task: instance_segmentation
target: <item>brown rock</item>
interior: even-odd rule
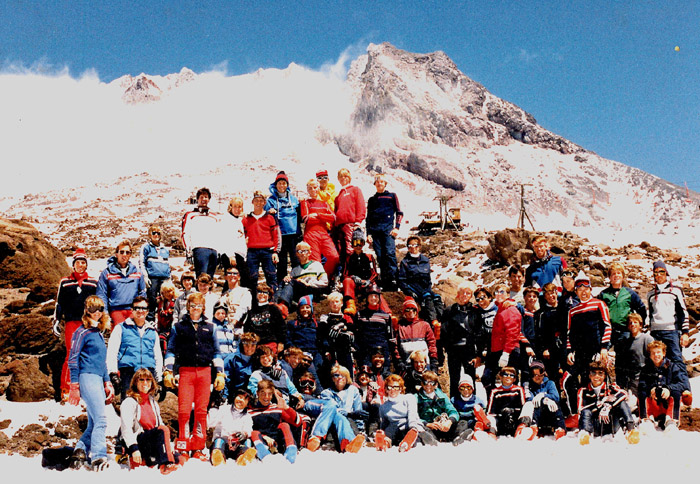
[[[30,314],[12,315],[0,320],[0,355],[12,353],[37,354],[46,353],[52,350],[56,345],[60,345],[61,341],[53,335],[51,328],[51,321],[49,317],[34,313]]]
[[[8,367],[12,374],[12,378],[6,392],[7,400],[18,402],[35,402],[53,398],[54,396],[54,390],[49,377],[40,371],[39,366],[38,358],[29,358],[24,360],[17,360],[3,367],[2,371],[8,371]]]
[[[458,286],[464,282],[464,278],[454,275],[449,275],[448,277],[440,281],[433,287],[434,291],[440,295],[446,307],[451,305],[455,302]]]
[[[488,240],[490,251],[487,251],[487,255],[493,260],[497,261],[505,265],[511,265],[519,261],[516,257],[519,250],[528,248],[530,237],[530,232],[522,229],[506,229],[489,236]]]
[[[31,292],[29,296],[34,301],[45,301],[55,297],[56,289],[61,278],[69,274],[70,270],[63,254],[46,240],[35,227],[24,221],[0,218],[0,287],[28,287]]]

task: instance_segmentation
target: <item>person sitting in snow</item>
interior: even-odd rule
[[[531,422],[529,418],[525,418],[521,420],[521,414],[525,401],[525,393],[523,387],[516,384],[517,373],[515,368],[511,366],[505,366],[500,370],[499,375],[501,380],[501,384],[493,389],[489,398],[487,413],[490,425],[489,431],[500,436],[514,436],[519,437],[529,426]],[[525,433],[526,438],[530,437],[531,433]]]
[[[459,414],[445,393],[439,388],[437,373],[427,370],[422,376],[421,389],[416,395],[419,415],[426,430],[421,435],[421,440],[427,445],[436,446],[439,442],[451,442],[456,446],[469,439],[473,432],[463,420],[460,424]]]
[[[545,367],[542,362],[535,360],[530,365],[530,377],[527,400],[523,411],[523,415],[530,415],[532,423],[532,432],[533,436],[538,435],[544,429],[549,429],[553,431],[554,435],[557,440],[566,434],[564,417],[559,406],[560,395],[554,382],[546,376]]]
[[[213,428],[212,445],[210,453],[212,466],[224,464],[227,458],[235,459],[238,465],[246,465],[255,459],[257,453],[254,447],[247,445],[248,440],[253,430],[253,421],[248,411],[248,406],[251,399],[250,393],[244,389],[238,389],[231,399],[233,404],[210,409],[209,422]]]
[[[303,398],[297,389],[292,380],[282,368],[277,360],[274,351],[268,346],[258,346],[256,353],[257,360],[248,382],[248,389],[252,394],[256,394],[259,384],[263,381],[271,381],[276,389],[276,394],[281,395],[288,402],[293,398],[293,406],[299,409],[303,407]]]
[[[684,391],[689,388],[688,376],[685,366],[669,360],[666,356],[666,345],[661,341],[653,341],[648,345],[649,361],[642,370],[639,382],[639,400],[640,418],[654,421],[662,430],[678,429],[680,415],[680,409]]]
[[[615,384],[609,381],[607,367],[600,362],[591,362],[589,368],[589,383],[578,390],[579,432],[579,444],[584,445],[589,444],[591,436],[614,435],[624,424],[627,441],[631,444],[639,443],[639,431],[635,427],[634,420],[626,400],[626,393]]]
[[[487,404],[476,394],[472,377],[467,374],[463,374],[459,381],[458,394],[451,397],[451,402],[459,414],[459,420],[466,423],[467,427],[476,431],[482,431],[489,427],[489,423],[485,411]]]
[[[415,396],[410,394],[405,394],[404,381],[400,376],[393,374],[387,377],[385,381],[385,390],[386,398],[379,410],[379,429],[375,434],[375,448],[379,451],[385,451],[399,441],[399,452],[409,451],[418,441],[419,433],[424,430],[417,409],[417,402]]]

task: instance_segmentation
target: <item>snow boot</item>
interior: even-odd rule
[[[640,439],[640,433],[638,429],[634,428],[627,432],[626,437],[628,443],[631,444],[635,444],[639,443]]]
[[[261,441],[254,441],[254,444],[258,459],[263,460],[272,453],[270,451],[269,449],[265,443]]]
[[[354,299],[348,299],[346,302],[346,306],[344,310],[343,309],[344,314],[348,314],[349,315],[354,316],[357,312],[356,304]]]
[[[529,426],[522,422],[517,428],[514,437],[519,440],[533,441],[537,434],[537,426]]]
[[[365,439],[364,435],[358,434],[351,441],[343,440],[341,443],[341,452],[353,453],[357,453],[362,447],[364,443]]]
[[[554,433],[555,440],[558,440],[562,438],[566,435],[566,429],[564,428],[557,428]]]
[[[399,446],[399,452],[406,452],[411,449],[414,445],[418,437],[418,431],[414,429],[410,429],[404,438],[401,442]]]
[[[285,450],[284,455],[287,460],[291,463],[293,464],[295,461],[298,453],[297,446],[295,445],[289,445]]]
[[[108,467],[109,463],[108,459],[106,458],[97,458],[90,463],[90,469],[95,472],[100,472],[104,470]]]
[[[226,444],[224,438],[218,438],[214,441],[210,455],[211,459],[211,463],[214,467],[222,464],[226,461],[225,453],[224,449]]]
[[[160,466],[160,473],[163,475],[167,475],[173,472],[179,468],[178,464],[170,463],[169,464],[165,464]]]
[[[70,467],[74,469],[79,469],[82,467],[87,466],[88,461],[87,460],[87,455],[85,451],[81,448],[77,448],[73,450],[72,455],[70,459]]]
[[[390,447],[390,443],[386,437],[385,432],[379,429],[375,434],[375,448],[379,451],[385,451]]]
[[[673,433],[678,430],[678,424],[675,419],[672,418],[668,416],[666,416],[666,418],[664,426],[664,433],[668,434],[669,433]]]
[[[590,442],[590,433],[582,429],[579,433],[579,444],[582,445],[588,445]]]
[[[256,458],[257,452],[255,448],[249,448],[239,456],[236,460],[237,465],[241,466],[245,466],[251,462]]]
[[[453,439],[452,444],[453,446],[457,446],[469,440],[471,440],[474,434],[474,430],[470,429],[467,428],[461,432]]]
[[[306,447],[309,451],[314,452],[320,448],[321,444],[321,438],[317,436],[312,436],[312,437],[308,439],[306,446]]]

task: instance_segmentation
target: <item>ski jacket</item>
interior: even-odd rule
[[[356,342],[358,348],[368,351],[372,348],[377,347],[387,348],[389,345],[389,341],[393,339],[393,330],[390,315],[379,310],[374,310],[367,308],[358,311],[355,322]]]
[[[601,291],[598,297],[609,307],[609,315],[612,329],[619,331],[627,331],[627,318],[630,313],[636,313],[640,315],[645,322],[647,318],[646,307],[637,293],[628,287],[623,287],[616,289],[610,286]]]
[[[106,364],[106,354],[107,350],[102,333],[96,328],[86,328],[81,325],[73,334],[71,342],[71,349],[69,354],[68,365],[71,383],[79,383],[79,377],[81,373],[95,374],[102,377],[104,382],[110,381]]]
[[[84,313],[84,303],[88,296],[96,294],[98,281],[85,273],[85,277],[74,272],[68,277],[61,279],[58,290],[55,309],[55,318],[59,320],[70,321],[80,321]]]
[[[104,301],[108,312],[130,308],[135,297],[140,296],[146,296],[146,288],[143,276],[135,264],[129,262],[124,275],[117,261],[116,256],[111,256],[107,262],[107,266],[102,272],[99,278],[98,282],[96,295]]]
[[[598,394],[590,383],[586,386],[579,389],[577,396],[578,404],[578,410],[579,414],[584,410],[590,410],[596,414],[603,406],[607,402],[611,407],[615,407],[626,400],[626,393],[613,383],[604,382]]]
[[[610,345],[611,329],[608,308],[600,299],[592,298],[587,301],[581,303],[569,311],[568,325],[567,352],[581,352],[582,355],[591,356],[599,352],[603,349],[608,349]]]
[[[323,266],[319,261],[310,260],[304,265],[298,265],[293,268],[290,275],[293,280],[299,281],[308,287],[316,289],[324,288],[328,286],[328,276],[325,271]]]
[[[661,286],[655,285],[647,294],[647,299],[649,310],[649,323],[651,331],[664,330],[678,330],[685,334],[689,333],[689,315],[686,306],[684,296],[682,289],[669,282]]]
[[[399,264],[398,279],[398,283],[401,290],[406,294],[414,292],[420,292],[419,297],[426,295],[432,291],[431,270],[429,259],[424,254],[420,254],[417,258],[410,255],[406,255]]]
[[[259,382],[263,380],[268,380],[272,382],[275,388],[279,390],[283,395],[286,401],[288,401],[290,396],[299,393],[292,380],[277,362],[273,367],[255,369],[251,374],[248,383],[248,389],[252,395],[256,395]]]
[[[321,399],[333,401],[337,406],[337,411],[346,416],[363,409],[361,396],[358,388],[353,385],[349,385],[340,391],[328,388],[323,390],[321,393]]]
[[[411,321],[403,318],[398,321],[398,329],[396,333],[397,341],[395,356],[397,362],[401,362],[408,363],[408,358],[413,351],[420,350],[427,350],[430,360],[433,365],[437,363],[437,349],[435,336],[428,322],[418,319]]]
[[[130,317],[119,325],[115,326],[110,335],[107,350],[107,366],[109,373],[114,373],[123,368],[132,368],[136,370],[140,368],[154,369],[157,382],[161,380],[163,361],[159,337],[154,322],[147,321],[140,329]]]
[[[378,276],[377,271],[377,265],[375,257],[371,254],[363,252],[359,254],[354,252],[347,257],[347,262],[345,265],[343,277],[350,277],[354,276],[359,278],[364,281],[375,282]]]
[[[336,190],[334,183],[328,182],[325,190],[319,190],[319,198],[327,204],[331,210],[331,211],[335,212],[335,201],[337,197],[338,193]]]
[[[254,306],[246,315],[243,326],[245,332],[252,332],[256,334],[260,337],[259,345],[267,344],[272,342],[286,344],[286,330],[285,321],[276,305],[270,303],[259,306]]]
[[[181,367],[206,367],[213,366],[217,372],[223,372],[223,363],[216,336],[216,328],[203,316],[201,321],[193,322],[188,314],[184,314],[180,322],[174,324],[169,336],[165,361],[165,368],[169,371],[176,371]]]
[[[259,218],[250,213],[242,221],[247,241],[247,247],[250,249],[270,249],[278,253],[281,249],[281,239],[279,227],[274,217],[266,212]]]
[[[191,294],[197,291],[193,288],[188,291],[185,291],[176,298],[175,303],[173,309],[173,324],[179,322],[182,317],[187,313],[186,305],[187,301],[187,297]]]
[[[530,264],[526,270],[524,287],[532,286],[542,289],[545,284],[552,282],[560,289],[562,286],[560,275],[567,266],[565,260],[558,256],[553,256],[548,252],[546,256],[542,259],[537,259]]]
[[[366,209],[365,200],[361,190],[357,187],[353,185],[346,185],[339,192],[335,200],[335,205],[336,225],[353,224],[359,224],[363,222],[366,216]]]
[[[304,320],[298,318],[292,321],[288,321],[286,325],[287,329],[287,341],[290,346],[295,346],[307,352],[314,354],[318,354],[321,346],[319,340],[318,327],[318,323],[314,317]]]
[[[521,322],[522,318],[520,312],[516,306],[511,306],[507,308],[500,307],[494,319],[491,337],[491,353],[502,352],[511,353],[514,349],[519,347],[521,336]]]
[[[221,216],[207,209],[199,209],[199,207],[184,214],[182,221],[182,241],[186,250],[191,251],[197,248],[207,248],[216,250],[220,242],[221,231],[220,224]]]
[[[141,406],[137,400],[133,397],[128,397],[121,403],[120,410],[120,423],[121,435],[130,454],[139,449],[138,447],[137,436],[144,431],[140,423],[141,415]],[[149,395],[148,400],[156,419],[155,428],[164,425],[160,412],[160,408],[156,400],[153,396]]]
[[[655,366],[653,362],[649,361],[643,368],[639,380],[638,390],[640,397],[650,395],[653,388],[666,388],[670,391],[680,393],[689,388],[689,382],[685,365],[677,362],[673,362],[665,358],[659,366]],[[681,403],[675,402],[678,406]]]
[[[514,410],[521,410],[525,402],[525,395],[524,390],[521,386],[513,384],[509,388],[505,388],[501,385],[497,386],[492,392],[488,402],[487,414],[492,415],[501,415],[506,408]]]
[[[423,390],[419,391],[416,395],[418,413],[421,420],[425,423],[431,423],[436,421],[441,415],[446,414],[453,424],[459,420],[459,415],[457,411],[450,401],[446,394],[441,389],[436,388],[432,396],[428,396]]]
[[[537,355],[541,357],[545,351],[549,351],[551,358],[556,358],[556,355],[562,351],[565,345],[567,334],[568,315],[564,315],[558,306],[554,307],[550,306],[545,302],[534,315],[534,328],[537,335],[534,349]]]
[[[474,410],[474,406],[479,405],[485,410],[487,406],[483,400],[474,393],[467,399],[464,399],[459,393],[451,398],[451,402],[460,416],[460,420],[475,421]]]
[[[246,356],[239,350],[234,353],[232,357],[225,362],[225,372],[229,379],[229,395],[234,395],[235,391],[243,388],[247,388],[250,376],[253,370],[253,356]]]
[[[150,278],[159,278],[166,279],[170,277],[171,271],[169,263],[169,249],[162,245],[156,246],[150,241],[142,246],[139,252],[139,266],[141,273],[146,275]]]
[[[485,309],[483,309],[479,306],[475,306],[475,310],[480,320],[480,329],[481,337],[478,346],[478,350],[481,354],[481,356],[485,356],[491,347],[491,338],[493,327],[493,323],[499,307],[493,302]]]
[[[448,310],[444,312],[442,317],[441,336],[440,340],[448,353],[453,352],[458,352],[466,358],[469,359],[479,356],[477,352],[477,346],[481,336],[481,330],[480,319],[477,314],[475,308],[470,304],[462,305],[455,303]]]
[[[528,390],[530,394],[527,399],[529,402],[533,398],[540,393],[544,393],[546,398],[548,398],[558,403],[560,399],[560,395],[554,382],[545,376],[542,381],[539,385],[530,378]]]
[[[335,222],[335,214],[325,201],[317,199],[307,199],[300,202],[300,213],[304,227],[304,234],[316,232],[320,232],[324,234],[328,233],[329,228],[333,226]],[[310,216],[316,214],[315,218]]]
[[[212,318],[212,322],[216,330],[216,338],[218,342],[220,352],[225,363],[228,358],[230,358],[237,349],[238,345],[236,340],[234,331],[227,321],[221,321],[215,318]]]
[[[299,209],[300,203],[296,196],[292,194],[289,187],[284,194],[280,195],[277,190],[273,182],[269,187],[271,195],[268,197],[264,206],[264,210],[267,211],[274,208],[276,212],[274,216],[279,226],[282,235],[294,235],[300,233],[299,228],[300,224]]]
[[[292,408],[287,408],[283,410],[275,404],[264,406],[258,404],[249,409],[248,413],[252,419],[253,423],[253,430],[258,431],[262,434],[274,438],[279,433],[279,425],[284,422],[296,427],[300,427],[303,423],[301,416]]]
[[[385,191],[381,193],[376,193],[369,198],[367,204],[367,217],[366,224],[367,232],[376,231],[390,232],[393,228],[400,229],[400,224],[403,217],[403,212],[401,211],[397,195],[394,193]]]

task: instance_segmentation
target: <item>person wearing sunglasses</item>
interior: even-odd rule
[[[329,181],[329,174],[326,169],[322,169],[316,172],[316,179],[319,183],[319,199],[327,203],[332,212],[335,210],[335,201],[338,194],[335,185]]]
[[[73,334],[69,359],[69,366],[71,382],[68,403],[72,405],[78,405],[81,399],[85,402],[88,419],[87,427],[75,447],[71,460],[71,467],[78,468],[88,465],[95,471],[101,471],[108,466],[106,439],[107,424],[106,405],[111,403],[114,396],[114,389],[110,381],[106,363],[107,350],[102,332],[106,329],[109,320],[103,300],[97,296],[91,295],[85,301],[82,325]]]
[[[110,377],[116,392],[120,393],[122,402],[125,398],[133,376],[138,369],[145,368],[151,371],[157,381],[162,381],[163,360],[158,332],[155,323],[146,319],[149,309],[148,301],[145,297],[139,296],[134,299],[132,307],[132,316],[112,330],[107,347],[107,365]]]
[[[490,425],[486,430],[498,436],[514,436],[520,424],[524,424],[529,427],[530,421],[528,416],[521,420],[521,413],[526,400],[525,396],[525,392],[522,386],[516,384],[517,378],[517,374],[516,369],[512,366],[505,366],[499,372],[500,380],[500,384],[492,390],[489,399],[488,406],[486,411]]]
[[[419,416],[426,430],[421,435],[421,439],[425,445],[437,446],[438,442],[450,442],[456,446],[470,439],[473,433],[466,421],[460,421],[459,414],[447,396],[439,387],[438,376],[434,371],[426,371],[422,376],[421,389],[416,395]]]
[[[149,240],[140,248],[138,261],[139,267],[144,279],[147,289],[147,295],[149,306],[149,312],[147,318],[150,322],[155,320],[157,306],[157,299],[160,293],[160,288],[165,281],[170,279],[171,271],[169,260],[170,250],[162,243],[163,237],[162,238],[163,230],[157,225],[151,225],[148,232]]]
[[[544,364],[536,359],[530,365],[527,402],[524,407],[523,414],[531,417],[531,424],[529,430],[523,422],[516,433],[526,439],[532,440],[535,436],[547,433],[553,433],[556,440],[565,436],[566,432],[564,416],[559,405],[560,395],[555,383],[547,377]]]
[[[426,351],[430,360],[430,368],[434,370],[437,368],[437,349],[435,336],[430,326],[427,322],[420,319],[418,315],[419,308],[416,302],[413,298],[407,297],[403,303],[402,307],[403,311],[403,317],[398,321],[396,335],[396,348],[394,358],[395,367],[403,372],[409,364],[409,356],[415,351]]]
[[[70,388],[70,376],[68,366],[68,361],[73,333],[82,325],[81,319],[83,315],[85,300],[90,296],[96,294],[98,281],[87,273],[88,262],[86,252],[81,247],[73,253],[73,272],[67,277],[60,280],[56,301],[52,327],[55,337],[61,337],[60,323],[64,320],[64,338],[66,353],[61,374],[61,400],[66,402]]]
[[[275,217],[281,233],[281,247],[279,253],[279,261],[277,265],[277,283],[281,284],[288,273],[288,266],[294,268],[298,263],[296,248],[300,234],[300,203],[298,198],[291,192],[288,175],[283,171],[279,171],[274,181],[270,184],[269,189],[270,194],[264,206],[264,210]]]
[[[107,262],[107,266],[102,272],[99,277],[96,295],[106,303],[106,308],[111,319],[113,328],[130,317],[132,312],[131,308],[134,298],[138,296],[147,296],[145,280],[141,271],[134,263],[130,261],[133,249],[130,241],[124,240],[117,245],[114,256],[110,257]]]
[[[405,393],[404,381],[402,377],[392,373],[386,378],[384,386],[386,398],[379,408],[379,429],[374,433],[375,447],[378,451],[385,451],[398,443],[400,453],[410,450],[419,440],[420,434],[424,429],[419,416],[415,395]]]

